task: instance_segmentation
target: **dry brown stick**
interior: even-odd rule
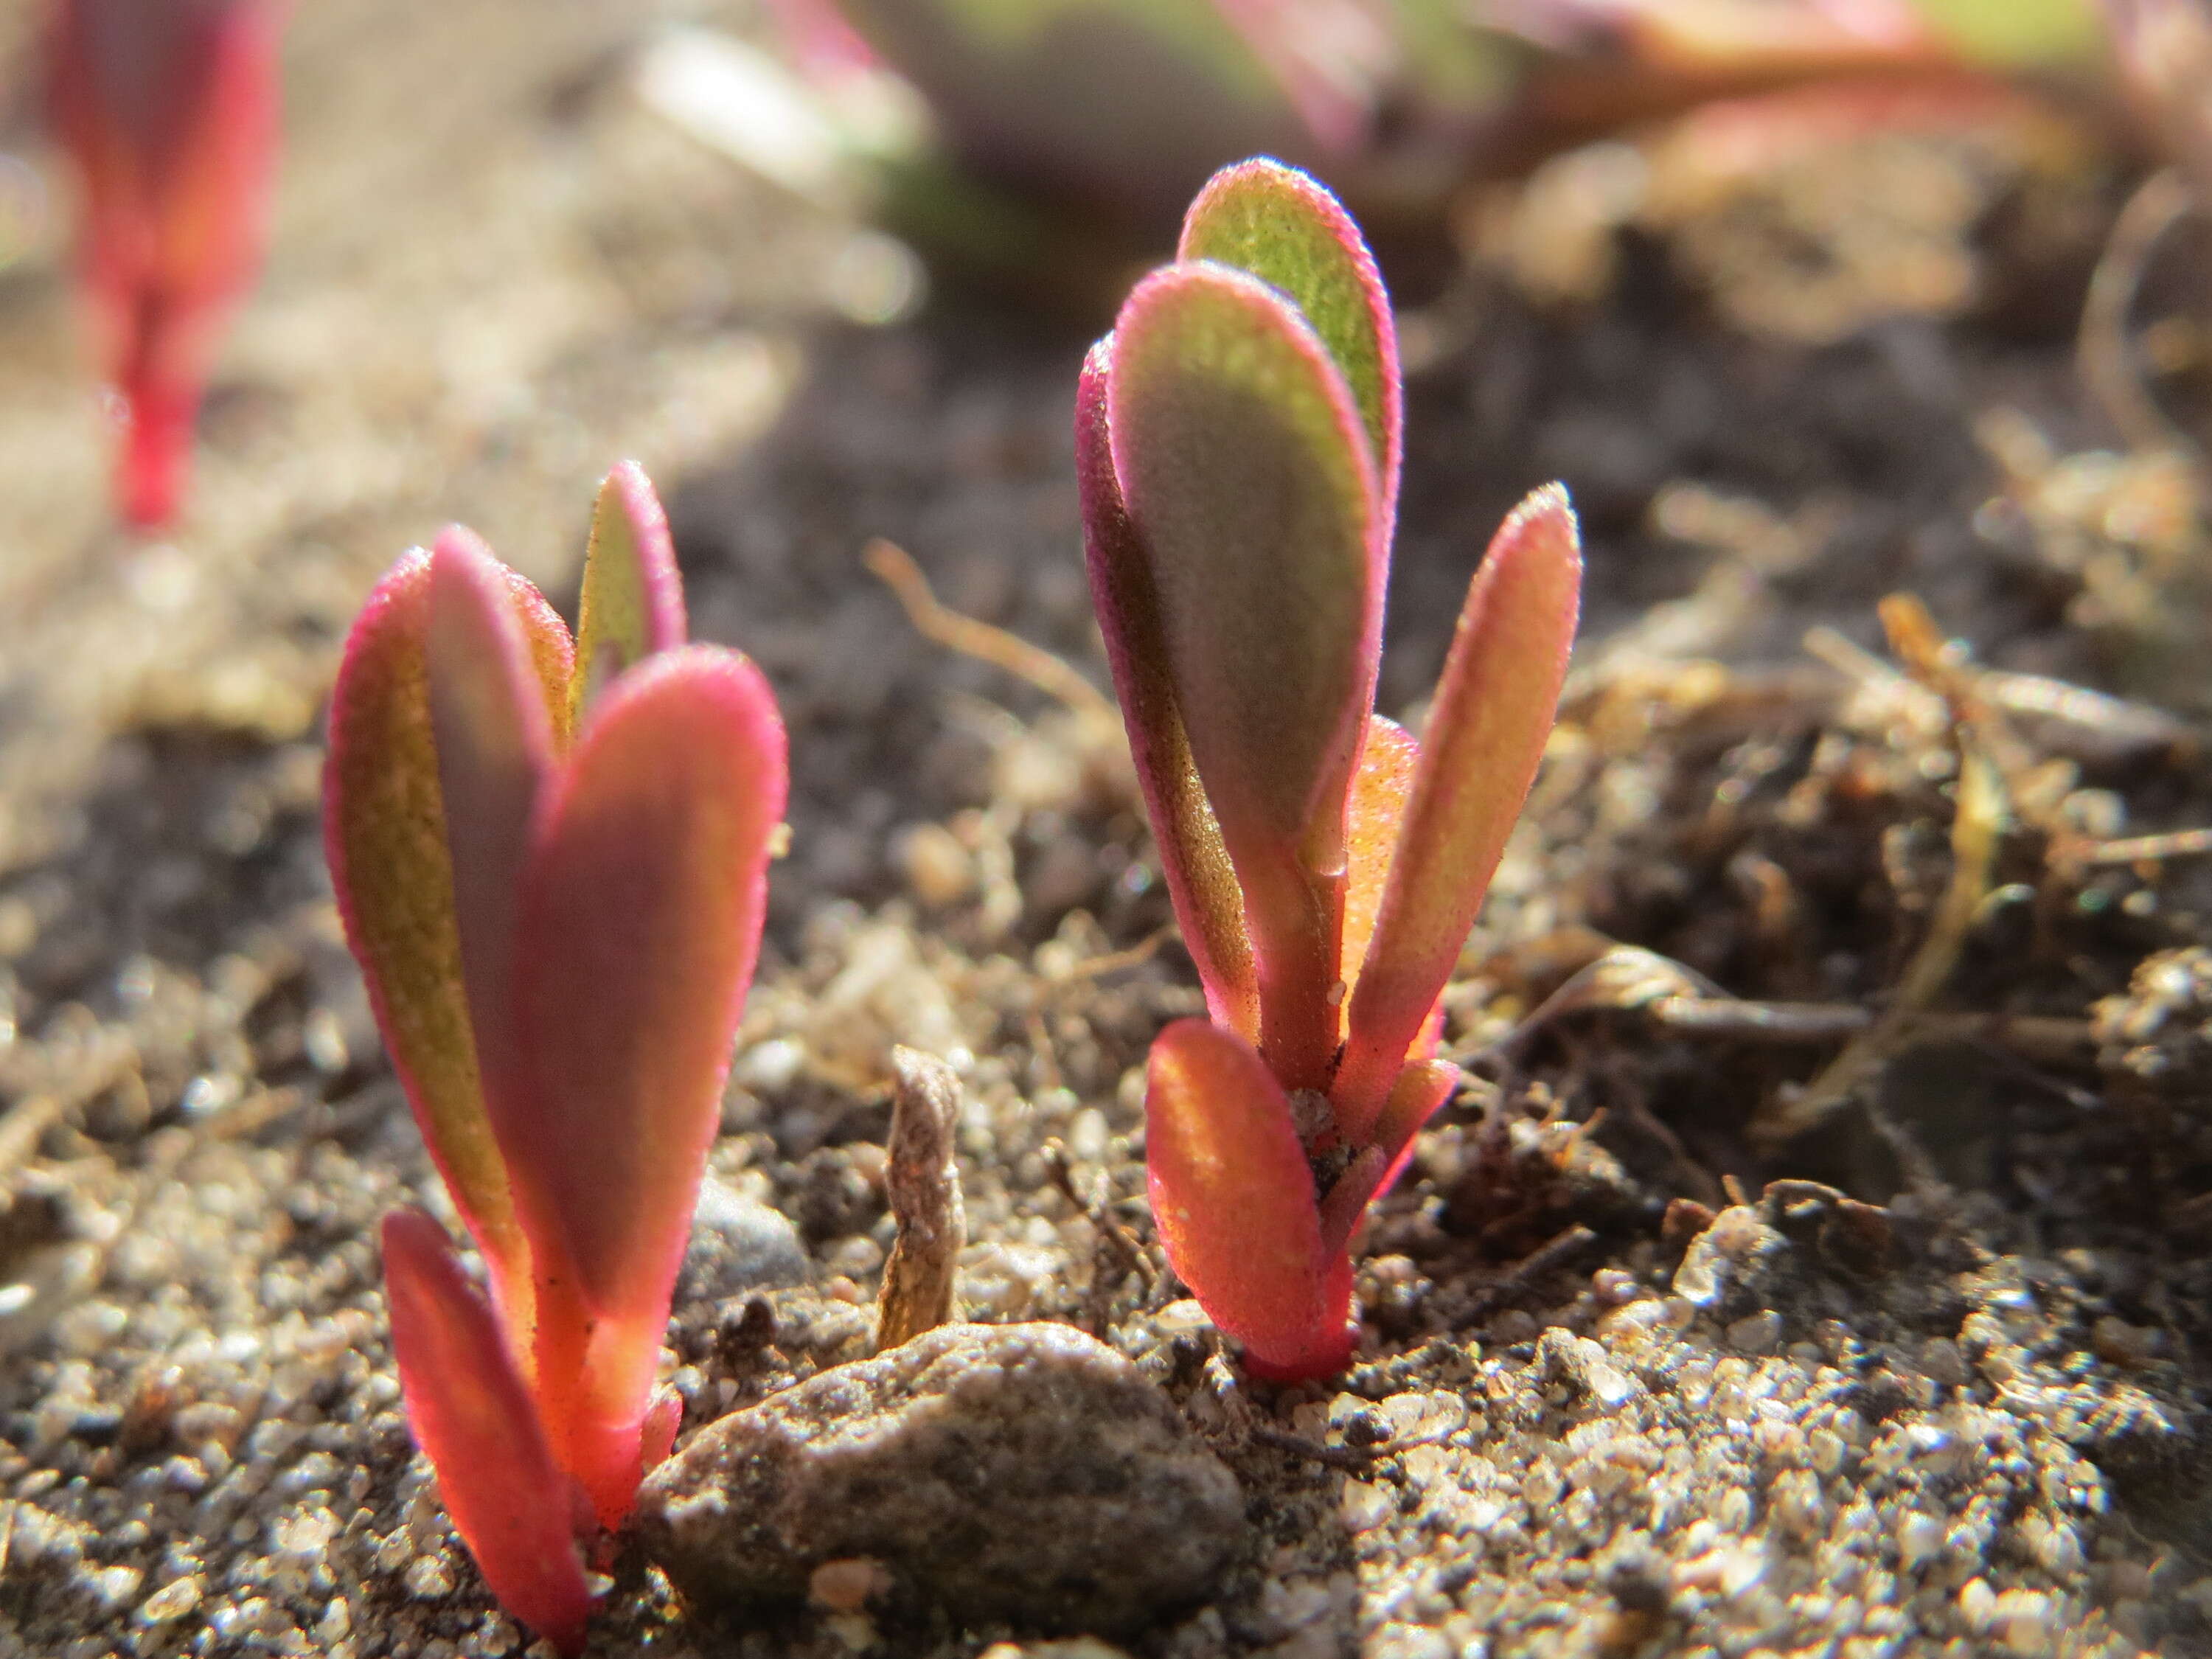
[[[870,541],[861,556],[868,569],[891,588],[917,632],[936,643],[1000,668],[1054,697],[1080,717],[1118,733],[1121,729],[1119,711],[1088,679],[1060,658],[1009,632],[945,607],[911,556],[895,544],[881,538]]]
[[[1408,1448],[1385,1441],[1372,1446],[1334,1445],[1257,1422],[1249,1427],[1250,1437],[1258,1443],[1309,1462],[1355,1474],[1363,1474],[1372,1470],[1379,1461]]]
[[[1546,1275],[1572,1262],[1600,1243],[1599,1236],[1589,1227],[1577,1224],[1553,1237],[1518,1263],[1478,1291],[1468,1307],[1449,1321],[1449,1328],[1465,1331],[1510,1304]]]
[[[1069,981],[1094,979],[1145,963],[1157,955],[1161,945],[1178,934],[1176,926],[1172,922],[1162,926],[1133,945],[1079,961],[1068,969],[1066,978]]]
[[[2080,737],[2093,737],[2115,752],[2162,752],[2169,756],[2193,754],[2201,747],[2198,737],[2185,721],[2149,704],[2098,691],[2047,676],[1983,668],[1978,678],[1991,703],[2008,715],[2038,718],[2072,731],[2076,739],[2074,744],[2057,744],[2058,751],[2081,758]]]
[[[2004,795],[1995,763],[1972,746],[1962,750],[1960,787],[1952,838],[1954,868],[1927,934],[1908,963],[1886,1009],[1791,1100],[1776,1100],[1753,1118],[1753,1138],[1771,1150],[1822,1122],[1893,1053],[1950,977],[1960,958],[1975,915],[1987,894],[2004,813]]]
[[[2078,855],[2080,863],[2089,866],[2130,865],[2212,852],[2212,829],[2201,828],[2094,842]]]
[[[1949,706],[1960,767],[1951,843],[1954,869],[1930,924],[1882,1012],[1796,1096],[1771,1101],[1754,1115],[1748,1130],[1754,1143],[1771,1151],[1825,1121],[1899,1048],[1911,1026],[1944,987],[1956,967],[1976,915],[1990,890],[2000,836],[2010,802],[1998,757],[1992,751],[2003,739],[1985,715],[1965,673],[1942,657],[1941,635],[1920,601],[1908,595],[1893,595],[1883,602],[1881,613],[1894,650],[1918,681],[1942,694]]]
[[[1825,1042],[1850,1037],[1864,1030],[1875,1018],[1872,1012],[1858,1005],[1765,1002],[1728,998],[1679,996],[1662,997],[1649,1005],[1648,1012],[1654,1022],[1674,1033],[1782,1044]]]
[[[1880,1012],[1858,1004],[1770,1001],[1732,997],[1684,965],[1640,947],[1619,946],[1578,971],[1506,1035],[1480,1049],[1453,1056],[1465,1067],[1509,1054],[1553,1022],[1570,1014],[1589,1012],[1641,1012],[1669,1033],[1685,1037],[1783,1045],[1846,1041],[1864,1032],[1881,1018]],[[1958,1041],[1999,1046],[2033,1060],[2062,1062],[2079,1060],[2095,1045],[2091,1023],[2079,1018],[1923,1010],[1907,1018],[1901,1035],[1916,1041]]]
[[[886,1351],[951,1320],[955,1307],[957,1256],[965,1242],[964,1211],[956,1155],[960,1086],[945,1062],[917,1050],[901,1047],[892,1050],[896,1084],[884,1180],[897,1231],[884,1271],[879,1298],[876,1347]]]
[[[1857,1004],[1770,1003],[1732,999],[1669,997],[1649,1005],[1654,1021],[1679,1034],[1779,1043],[1808,1042],[1847,1038],[1869,1028],[1880,1015]],[[2002,1048],[2031,1059],[2061,1061],[2081,1059],[2094,1048],[2094,1029],[2090,1021],[2077,1018],[1993,1013],[1922,1012],[1907,1021],[1907,1033],[1914,1041],[1963,1041]]]
[[[1127,1270],[1137,1275],[1148,1291],[1156,1285],[1158,1275],[1152,1261],[1103,1203],[1087,1199],[1075,1187],[1070,1159],[1063,1145],[1056,1139],[1047,1141],[1042,1152],[1048,1178],[1072,1206],[1095,1226]]]

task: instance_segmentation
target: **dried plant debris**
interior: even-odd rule
[[[967,1239],[955,1143],[959,1115],[959,1085],[951,1068],[933,1056],[901,1047],[891,1056],[896,1078],[884,1180],[896,1231],[878,1291],[878,1349],[890,1349],[953,1318],[957,1304],[957,1259]]]

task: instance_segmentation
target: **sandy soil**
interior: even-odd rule
[[[461,518],[558,598],[572,587],[592,484],[613,458],[637,455],[668,492],[698,632],[751,651],[773,678],[794,732],[794,831],[714,1159],[718,1179],[791,1215],[811,1265],[766,1349],[723,1340],[744,1297],[680,1302],[671,1349],[690,1427],[842,1354],[889,1239],[881,1183],[890,1044],[944,1054],[963,1075],[970,1316],[1073,1319],[1140,1361],[1244,1482],[1256,1538],[1208,1607],[1170,1610],[1130,1648],[1150,1656],[2212,1653],[2207,1455],[2212,975],[2179,951],[2203,941],[2212,885],[2191,862],[2094,861],[2110,837],[2212,822],[2200,744],[2203,531],[2185,473],[2088,454],[2110,439],[2074,380],[2069,319],[2121,184],[2102,161],[1934,145],[1833,160],[1781,193],[1619,233],[1603,298],[1563,307],[1505,255],[1547,233],[1539,191],[1458,216],[1486,257],[1408,282],[1409,467],[1382,707],[1417,706],[1480,546],[1523,489],[1565,476],[1590,535],[1591,605],[1560,738],[1450,1001],[1450,1042],[1474,1073],[1376,1222],[1360,1286],[1370,1334],[1340,1389],[1255,1390],[1221,1359],[1193,1305],[1122,1272],[1091,1213],[1048,1179],[1046,1143],[1143,1239],[1139,1063],[1158,1024],[1196,1007],[1111,726],[919,639],[858,556],[874,535],[909,548],[947,600],[1103,676],[1079,567],[1066,428],[1082,331],[957,296],[884,329],[837,313],[857,227],[750,179],[642,106],[629,70],[651,22],[618,0],[321,0],[292,29],[290,144],[269,275],[241,316],[208,414],[191,517],[157,544],[106,527],[98,407],[82,377],[51,223],[0,274],[0,1654],[499,1655],[521,1650],[451,1534],[397,1409],[371,1229],[394,1201],[441,1201],[339,938],[318,846],[319,703],[353,608],[398,550]],[[1775,1143],[1753,1133],[1842,1050],[1853,1013],[1893,1002],[1954,884],[1960,709],[1997,767],[2007,823],[1923,1023],[1814,1132]],[[921,1613],[700,1622],[635,1559],[623,1565],[595,1654],[967,1654],[1036,1632],[954,1629]],[[1885,667],[1875,602],[1905,587],[2005,680]],[[1662,952],[1711,981],[1592,996],[1537,1029],[1517,1024],[1613,941]],[[1900,312],[1879,278],[1905,246],[1958,260],[1964,287]],[[1712,991],[1797,1008],[1779,1032]],[[2140,701],[2065,702],[2048,675]],[[744,28],[744,7],[653,8]]]

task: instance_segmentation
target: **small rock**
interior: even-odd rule
[[[1782,1320],[1778,1314],[1768,1309],[1731,1322],[1725,1332],[1728,1345],[1740,1353],[1762,1355],[1772,1352],[1778,1344],[1782,1331]]]
[[[1721,1304],[1731,1290],[1758,1279],[1772,1259],[1788,1251],[1788,1241],[1748,1206],[1738,1206],[1724,1210],[1692,1241],[1674,1277],[1674,1291],[1701,1308],[1711,1309]]]
[[[710,1177],[703,1181],[676,1294],[680,1302],[726,1300],[750,1291],[785,1288],[806,1283],[811,1274],[806,1255],[794,1224],[779,1211],[747,1198]]]
[[[2132,1325],[2112,1315],[2098,1317],[2092,1328],[2092,1346],[2100,1358],[2128,1370],[2142,1370],[2153,1363],[2162,1347],[2162,1333],[2156,1329]]]
[[[835,1368],[709,1426],[647,1480],[637,1522],[647,1553],[689,1597],[708,1605],[804,1601],[823,1564],[861,1556],[880,1563],[905,1595],[934,1601],[956,1620],[1119,1632],[1203,1596],[1236,1550],[1243,1528],[1243,1499],[1230,1472],[1199,1442],[1158,1389],[1115,1352],[1070,1327],[1042,1323],[999,1327],[949,1324],[872,1359]]]
[[[186,1575],[174,1579],[150,1595],[141,1605],[135,1614],[137,1623],[150,1626],[168,1623],[189,1614],[199,1606],[204,1587],[197,1575]]]
[[[2191,947],[2154,953],[2138,963],[2126,993],[2102,1000],[2092,1011],[2100,1067],[2117,1090],[2148,1100],[2163,1100],[2201,1115],[2212,1102],[2212,950]]]
[[[1539,1341],[1538,1362],[1549,1379],[1569,1383],[1606,1409],[1614,1409],[1645,1394],[1643,1385],[1613,1364],[1599,1343],[1556,1328],[1546,1331]]]

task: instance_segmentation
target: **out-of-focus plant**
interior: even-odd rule
[[[1992,69],[2036,70],[2073,70],[2097,65],[2105,52],[2097,0],[1911,0],[1911,6],[1936,35],[1966,61]]]
[[[1510,16],[1529,33],[1556,34],[1576,25],[1616,33],[1653,70],[1765,61],[1778,70],[1793,63],[1821,74],[1889,61],[1925,59],[1934,50],[1985,68],[2063,66],[2094,58],[2100,37],[2093,0],[1504,0],[1486,15]]]
[[[1455,0],[775,0],[790,52],[836,106],[838,89],[902,80],[930,112],[933,139],[866,155],[887,222],[969,275],[1090,304],[1107,304],[1122,290],[1119,266],[1168,232],[1194,190],[1224,161],[1262,150],[1316,169],[1392,216],[1433,216],[1486,123],[1503,115],[1541,48],[1507,31],[1469,27]]]
[[[1393,51],[1387,9],[1371,0],[782,0],[789,32],[803,51],[842,38],[892,64],[928,99],[956,155],[983,175],[1043,192],[1065,192],[1113,212],[1172,211],[1222,159],[1261,147],[1309,160],[1353,151],[1366,136]]]
[[[259,266],[278,130],[278,7],[276,0],[59,0],[49,61],[52,120],[79,174],[82,199],[78,262],[100,367],[121,400],[125,431],[117,483],[118,509],[131,524],[154,527],[172,520],[181,500],[196,417],[221,321]]]
[[[1236,155],[1264,149],[1324,173],[1342,192],[1393,217],[1435,212],[1453,185],[1471,174],[1516,170],[1549,149],[1709,99],[1843,75],[1998,73],[2093,60],[2098,40],[2089,0],[1495,0],[1477,6],[1461,0],[775,0],[795,56],[829,74],[863,59],[889,64],[923,94],[953,156],[975,177],[1145,229],[1167,218],[1208,171]],[[964,228],[977,234],[1010,222],[970,204]],[[935,229],[958,234],[957,208]]]
[[[2157,143],[2180,168],[2201,204],[2212,209],[2212,17],[2200,0],[2101,0],[2124,88]]]
[[[644,1470],[667,1452],[678,1402],[653,1390],[656,1364],[762,925],[767,865],[787,796],[786,736],[770,690],[754,664],[734,650],[685,643],[685,611],[665,518],[643,472],[627,462],[607,478],[594,517],[575,641],[537,590],[459,527],[404,557],[377,586],[350,634],[331,707],[325,851],[347,929],[391,1055],[449,1194],[484,1261],[489,1300],[467,1278],[442,1227],[415,1208],[387,1218],[384,1239],[393,1344],[410,1422],[462,1535],[501,1603],[568,1653],[580,1649],[592,1601],[578,1545],[623,1524]]]
[[[1441,995],[1528,790],[1552,725],[1577,611],[1580,566],[1577,526],[1561,489],[1541,489],[1508,517],[1472,582],[1421,741],[1371,711],[1401,456],[1401,386],[1390,307],[1361,234],[1335,200],[1305,174],[1261,160],[1218,173],[1188,210],[1176,261],[1141,282],[1086,363],[1078,395],[1077,441],[1090,577],[1126,725],[1176,914],[1205,988],[1210,1018],[1172,1024],[1154,1043],[1147,1096],[1147,1174],[1155,1216],[1171,1265],[1259,1371],[1287,1377],[1328,1375],[1348,1358],[1351,1234],[1457,1077],[1436,1054]]]

